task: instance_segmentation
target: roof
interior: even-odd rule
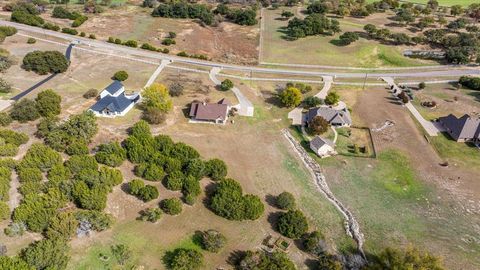
[[[111,84],[104,89],[105,90],[111,94],[111,95],[115,94],[119,90],[124,87],[122,83],[120,81],[116,80],[114,80]]]
[[[218,103],[209,103],[193,102],[191,106],[190,113],[190,117],[194,117],[198,120],[226,120],[227,118],[228,109],[229,105],[224,102],[224,98]]]
[[[444,125],[447,129],[452,138],[456,140],[463,139],[480,139],[480,117],[473,117],[466,114],[459,118],[458,118],[452,114],[448,115],[448,116],[439,118],[438,121]]]
[[[319,149],[325,145],[327,145],[333,148],[334,148],[335,144],[331,141],[327,139],[323,138],[319,136],[315,136],[310,142],[310,145],[312,148]]]
[[[124,93],[123,93],[118,96],[112,96],[108,95],[98,101],[90,108],[91,110],[99,112],[104,111],[102,110],[107,109],[112,112],[116,112],[118,113],[122,112],[129,106],[133,103],[135,103],[140,99],[140,95],[137,95],[132,98],[127,97]]]
[[[319,107],[317,108],[313,108],[308,111],[306,119],[308,121],[312,120],[315,116],[321,116],[331,124],[336,125],[351,125],[352,123],[351,117],[349,111],[345,108],[341,110],[337,110],[333,108],[327,107]]]

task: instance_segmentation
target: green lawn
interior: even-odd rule
[[[281,27],[287,26],[287,22],[283,20],[278,20],[283,9],[281,10],[265,10],[264,16],[265,22],[265,27],[263,35],[263,41],[262,62],[269,62],[310,64],[340,66],[365,67],[384,67],[389,66],[396,67],[430,65],[434,65],[437,63],[430,61],[425,61],[404,57],[401,50],[394,46],[388,46],[372,40],[367,40],[362,38],[356,42],[347,46],[336,46],[334,40],[338,39],[338,34],[334,36],[312,36],[293,41],[285,40]],[[348,18],[338,20],[340,21],[342,31],[362,31],[363,25],[355,22],[351,22]]]
[[[438,0],[439,4],[442,6],[447,6],[449,7],[453,5],[458,5],[467,6],[474,3],[478,3],[478,0]],[[428,3],[428,0],[407,0],[408,2],[424,4]],[[374,0],[368,0],[368,2],[374,2]]]
[[[471,168],[480,168],[480,150],[471,144],[463,143],[456,142],[449,138],[447,134],[442,133],[438,135],[440,136],[430,138],[431,143],[437,151],[441,157],[452,163],[456,163],[463,166]]]

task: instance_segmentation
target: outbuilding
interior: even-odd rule
[[[310,146],[311,150],[315,152],[318,156],[322,158],[337,154],[336,153],[334,149],[335,145],[331,140],[326,139],[319,136],[315,136],[310,142]]]

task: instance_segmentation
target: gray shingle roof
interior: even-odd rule
[[[447,129],[447,131],[454,140],[469,140],[480,139],[480,118],[476,117],[470,116],[466,114],[459,118],[451,114],[445,117],[441,117],[437,120]]]
[[[123,84],[119,81],[115,80],[109,85],[104,89],[112,95],[114,94],[123,87]]]
[[[349,111],[345,108],[341,110],[336,110],[332,108],[328,107],[320,107],[318,108],[313,108],[308,111],[306,119],[307,122],[311,121],[315,116],[321,116],[331,124],[334,125],[351,125],[352,123],[351,117]]]
[[[141,95],[137,95],[135,98],[131,99],[126,97],[124,92],[118,96],[115,97],[110,95],[106,96],[95,103],[90,109],[94,111],[101,112],[105,109],[107,109],[111,112],[115,112],[119,113],[122,112],[129,106],[133,103],[135,103],[139,100],[140,96]]]
[[[323,138],[319,136],[315,136],[310,142],[310,146],[316,149],[319,149],[326,144],[333,148],[335,147],[335,144],[331,141],[327,139]]]

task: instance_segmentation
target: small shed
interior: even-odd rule
[[[334,151],[335,144],[331,141],[327,139],[323,138],[319,136],[315,136],[310,142],[310,147],[318,156],[322,158],[330,156],[336,154],[335,149]]]

